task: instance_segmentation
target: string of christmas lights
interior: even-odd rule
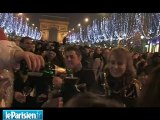
[[[113,40],[114,41],[125,40],[125,41],[134,37],[136,33],[138,33],[146,39],[149,39],[154,38],[159,36],[160,22],[160,13],[112,13],[110,17],[104,18],[106,17],[99,19],[101,20],[95,19],[93,20],[91,25],[86,26],[86,28],[85,28],[81,26],[79,29],[79,33],[78,34],[74,34],[76,33],[72,31],[72,33],[67,36],[70,42],[70,43],[74,42],[79,42],[81,41],[82,43],[87,42],[91,44],[105,42],[110,41],[110,43],[111,45]]]
[[[18,36],[23,37],[28,36],[35,40],[40,40],[42,36],[42,32],[37,30],[37,27],[29,26],[29,25],[26,19],[22,16],[17,16],[13,14],[15,13],[0,13],[0,27],[4,29],[5,33],[10,36],[15,36],[13,37]]]

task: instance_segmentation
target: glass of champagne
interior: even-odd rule
[[[26,96],[30,95],[31,91],[32,93],[32,88],[29,86],[25,86],[23,89],[23,95]]]

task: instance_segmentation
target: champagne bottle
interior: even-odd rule
[[[20,71],[24,74],[22,75],[27,75],[29,70],[27,65],[26,62],[27,61],[22,60],[20,63]]]
[[[49,77],[53,77],[55,74],[55,65],[51,65],[51,63],[49,62],[47,63],[46,63],[45,67],[42,72],[43,72],[43,76]]]
[[[21,70],[27,74],[29,75],[27,76],[34,76],[32,77],[40,78],[46,81],[47,85],[48,93],[49,94],[51,95],[52,93],[52,97],[55,98],[61,96],[61,91],[58,89],[59,90],[55,89],[54,90],[52,79],[55,74],[55,65],[51,65],[51,63],[49,62],[45,63],[45,67],[38,72],[33,72],[29,71],[27,65],[25,61],[21,62],[22,65],[20,67]]]
[[[27,75],[32,76],[43,77],[41,76],[46,77],[53,77],[55,74],[55,65],[51,65],[51,63],[49,62],[45,64],[45,67],[38,72],[35,72],[29,71],[28,67],[25,61],[22,61],[20,66],[20,70],[25,74],[29,74]]]

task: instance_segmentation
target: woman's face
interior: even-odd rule
[[[50,51],[48,55],[48,58],[51,60],[55,58],[56,57],[56,53],[52,51]]]
[[[124,58],[120,57],[116,57],[113,55],[110,56],[109,64],[108,62],[110,74],[114,77],[120,77],[124,74],[126,70],[126,66],[127,62]]]

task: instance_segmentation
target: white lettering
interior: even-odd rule
[[[6,119],[10,119],[11,115],[10,113],[6,112]]]
[[[15,113],[14,119],[20,119],[20,114]]]
[[[16,113],[15,112],[11,112],[11,119],[13,119],[15,117]]]
[[[25,113],[21,115],[22,117],[20,118],[25,119],[26,119],[26,117]]]
[[[13,111],[7,112],[6,110],[5,115],[5,119],[15,119],[19,120],[28,119],[41,119],[41,115],[37,112],[38,113],[23,112],[19,112]]]

